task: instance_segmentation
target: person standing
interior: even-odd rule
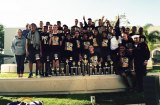
[[[58,32],[58,26],[55,24],[53,27],[53,31],[52,35],[49,40],[49,44],[51,49],[51,56],[52,68],[52,72],[54,76],[54,72],[59,70],[59,65],[60,59],[61,55],[60,57],[61,53],[60,54],[61,50],[62,44],[62,39],[59,33]]]
[[[11,49],[12,51],[15,55],[16,60],[17,64],[17,73],[19,78],[22,77],[23,77],[24,70],[24,66],[25,52],[25,46],[26,40],[24,36],[22,34],[22,30],[20,29],[18,29],[17,34],[17,36],[15,36],[12,42]]]
[[[26,24],[26,28],[27,29],[23,30],[22,35],[26,38],[31,28],[31,25],[30,24]]]
[[[28,78],[31,78],[33,75],[32,71],[33,67],[33,63],[36,62],[37,69],[39,70],[39,74],[37,73],[36,72],[36,76],[40,76],[39,75],[41,71],[40,55],[40,43],[41,45],[40,40],[40,36],[38,30],[37,32],[37,27],[35,23],[32,23],[31,26],[31,31],[28,33],[26,41],[26,54],[29,61],[29,66],[30,72]]]
[[[71,33],[72,35],[76,32],[74,31],[79,31],[80,29],[78,26],[78,19],[75,19],[75,25],[71,27]]]
[[[50,49],[49,42],[50,36],[49,38],[49,33],[47,33],[48,26],[47,28],[47,26],[43,26],[43,27],[42,31],[40,35],[41,43],[41,49],[42,55],[41,56],[42,70],[42,75],[45,76],[49,76],[47,75],[51,74],[50,69]],[[44,67],[45,69],[45,74],[44,71]]]
[[[133,50],[133,53],[134,65],[137,81],[137,90],[138,92],[142,92],[143,90],[143,78],[146,74],[146,66],[148,61],[150,57],[150,52],[146,43],[141,42],[140,36],[138,35],[134,35],[133,37],[135,44],[134,43],[135,47]]]

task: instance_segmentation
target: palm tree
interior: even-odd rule
[[[147,43],[149,47],[150,50],[152,50],[157,47],[159,46],[158,44],[157,46],[158,42],[160,42],[160,32],[156,30],[153,31],[149,33],[148,30],[149,27],[154,26],[152,24],[148,24],[143,27],[145,36],[146,36]],[[155,45],[156,45],[156,46],[155,47]],[[159,44],[160,44],[160,43],[159,43]]]

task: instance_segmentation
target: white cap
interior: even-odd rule
[[[131,38],[133,39],[138,37],[139,39],[140,35],[133,35]]]

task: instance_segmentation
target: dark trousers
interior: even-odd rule
[[[136,80],[137,84],[138,91],[143,91],[143,79],[146,74],[145,67],[142,62],[141,66],[139,65],[137,66],[136,64],[135,66],[136,78],[137,82]]]
[[[25,55],[15,55],[17,64],[17,74],[23,74],[24,72],[24,63]]]
[[[118,53],[118,49],[114,49],[116,50],[111,50],[110,57],[111,55],[111,60],[113,61],[113,65],[115,74],[118,74],[118,68],[117,70],[118,66],[117,68],[118,64],[118,61],[117,63],[118,59],[117,54]]]

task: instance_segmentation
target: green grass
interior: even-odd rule
[[[85,94],[69,95],[58,95],[42,96],[26,96],[32,98],[32,100],[40,100],[44,102],[44,105],[91,105],[90,98],[90,96],[95,96],[96,98],[96,103],[99,105],[116,105],[133,104],[144,103],[144,98],[143,93],[120,92],[121,93],[112,93],[90,94]],[[0,96],[0,105],[5,105],[10,102],[19,100],[24,97],[22,96]],[[29,102],[28,100],[27,102]]]
[[[150,73],[150,72],[153,73],[160,72],[160,66],[153,66],[153,69],[147,71]]]
[[[19,76],[15,73],[10,73],[8,74],[0,74],[0,78],[13,78],[14,77],[15,78]],[[28,77],[28,74],[26,73],[25,72],[24,77]]]

